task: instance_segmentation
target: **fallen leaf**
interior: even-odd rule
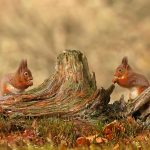
[[[125,129],[123,123],[120,123],[120,122],[116,120],[106,125],[103,130],[103,133],[106,139],[107,138],[109,140],[113,140],[111,139],[115,138],[116,134],[125,132]]]
[[[84,137],[90,141],[91,144],[94,140],[95,138],[96,140],[97,135],[91,135],[93,136]]]
[[[77,146],[89,146],[90,145],[90,141],[87,139],[85,138],[87,137],[81,137],[77,138],[76,142]]]
[[[34,130],[28,129],[26,129],[23,133],[22,135],[24,137],[22,138],[31,139],[33,138],[36,137]]]
[[[107,143],[109,141],[105,138],[99,137],[96,138],[96,143],[98,144],[103,143]]]

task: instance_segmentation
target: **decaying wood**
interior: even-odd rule
[[[93,113],[96,111],[101,112],[106,108],[110,100],[110,96],[114,89],[114,85],[112,85],[106,90],[103,88],[97,90],[95,75],[94,73],[90,74],[87,59],[80,51],[72,50],[67,50],[58,56],[55,69],[56,70],[54,74],[43,82],[40,86],[20,95],[8,96],[2,98],[0,104],[5,114],[9,116],[13,116],[17,115],[24,116],[48,116],[71,117],[77,117],[82,118],[85,116],[89,117]]]
[[[136,118],[138,118],[144,121],[148,119],[150,116],[150,87],[148,88],[135,99],[130,102],[129,101],[128,108],[128,113]]]

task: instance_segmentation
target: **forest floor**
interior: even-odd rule
[[[33,118],[7,118],[1,115],[0,120],[0,150],[35,150],[62,150],[73,149],[90,150],[88,149],[95,150],[99,149],[116,150],[129,150],[148,150],[150,146],[150,130],[142,125],[137,123],[133,118],[129,117],[126,119],[119,120],[119,121],[115,120],[110,123],[104,123],[99,120],[92,122],[94,123],[89,123],[77,120],[72,120],[66,119],[66,120],[58,118],[43,118],[39,119]]]

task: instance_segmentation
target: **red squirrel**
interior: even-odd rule
[[[7,74],[2,77],[0,81],[0,96],[4,96],[10,94],[20,94],[18,93],[22,92],[30,86],[34,85],[33,84],[32,80],[33,80],[32,74],[31,72],[28,68],[27,64],[27,60],[22,60],[16,72],[14,73]]]
[[[129,99],[133,99],[135,98],[147,88],[149,87],[149,82],[145,76],[141,74],[134,72],[128,63],[128,59],[127,57],[123,57],[121,64],[117,67],[115,72],[114,75],[113,83],[116,83],[121,86],[130,90],[130,92]]]

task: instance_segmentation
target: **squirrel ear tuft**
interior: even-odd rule
[[[124,58],[123,56],[122,63],[125,67],[128,66],[128,58],[125,56]]]
[[[18,68],[18,72],[22,72],[24,68],[27,68],[27,60],[25,59],[26,60],[22,59]]]
[[[24,61],[24,68],[27,68],[27,59],[22,60]]]

